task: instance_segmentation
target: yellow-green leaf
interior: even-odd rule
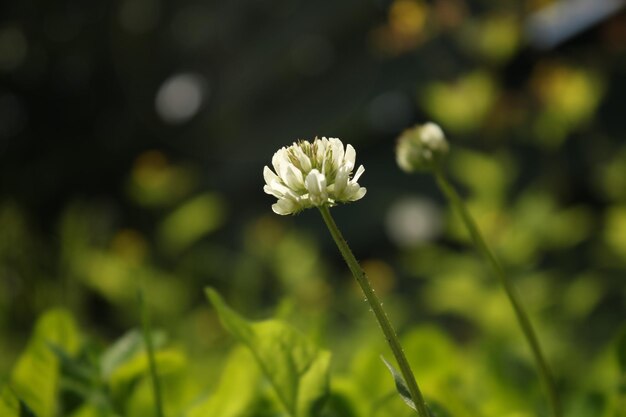
[[[55,309],[47,312],[39,319],[26,349],[17,362],[11,376],[11,385],[16,395],[39,417],[52,417],[56,415],[57,409],[57,394],[60,369],[59,359],[50,346],[54,346],[70,355],[76,354],[80,345],[80,338],[74,319],[67,311],[60,309]]]
[[[227,306],[218,293],[211,289],[207,289],[206,294],[217,310],[222,324],[232,335],[250,349],[263,373],[268,378],[283,406],[291,417],[307,417],[316,415],[328,394],[328,371],[330,360],[330,353],[319,349],[302,334],[287,324],[277,320],[270,320],[259,322],[249,322]]]

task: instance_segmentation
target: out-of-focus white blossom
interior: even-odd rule
[[[397,163],[401,169],[407,172],[430,170],[436,168],[443,158],[447,155],[449,148],[446,138],[441,128],[435,123],[429,122],[423,125],[418,125],[410,129],[405,130],[398,139],[396,150],[396,159]]]
[[[339,138],[323,138],[310,142],[306,140],[295,142],[290,146],[281,148],[273,155],[272,162],[273,170],[265,165],[263,173],[265,181],[264,192],[279,199],[272,207],[273,211],[280,215],[293,214],[307,208],[321,206],[333,206],[339,203],[345,203],[361,199],[367,191],[356,182],[364,172],[364,166],[360,165],[351,179],[351,175],[355,166],[356,150],[349,144],[345,147]]]

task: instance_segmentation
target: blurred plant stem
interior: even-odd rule
[[[141,315],[141,322],[144,340],[146,347],[148,359],[150,375],[152,382],[156,413],[156,417],[164,417],[160,383],[158,376],[153,343],[151,333],[151,327],[149,311],[144,299],[143,292],[140,288],[138,292],[138,298]]]
[[[530,320],[523,307],[512,281],[508,279],[502,267],[486,243],[477,225],[462,199],[448,180],[443,172],[443,168],[439,167],[434,173],[438,185],[453,207],[458,213],[469,232],[474,243],[478,250],[491,266],[504,289],[516,315],[518,322],[531,349],[537,367],[547,393],[553,417],[562,417],[562,413],[559,399],[551,371],[546,361],[539,342]]]
[[[369,280],[343,237],[334,220],[327,206],[322,206],[318,208],[337,246],[348,266],[361,288],[378,322],[395,357],[403,377],[406,383],[417,412],[420,417],[429,417],[430,415],[414,376],[403,350],[398,337],[374,290],[371,285]]]

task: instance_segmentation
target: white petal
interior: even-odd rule
[[[300,164],[301,168],[304,172],[308,172],[311,170],[312,166],[310,158],[308,157],[300,147],[301,146],[297,146],[294,148],[294,152]]]
[[[326,138],[321,138],[323,139],[315,139],[317,140],[313,143],[316,143],[317,151],[315,156],[317,161],[317,166],[321,166],[324,160],[326,152],[328,142]]]
[[[333,195],[338,199],[342,199],[342,196],[349,182],[350,168],[346,166],[341,166],[338,171],[336,175],[333,190]]]
[[[306,188],[310,193],[319,194],[325,189],[325,176],[316,169],[314,169],[306,176]]]
[[[264,191],[269,194],[273,195],[279,199],[284,198],[288,198],[298,202],[299,198],[299,195],[289,188],[281,183],[275,181],[271,184],[264,187]]]
[[[297,210],[298,206],[293,201],[284,199],[280,199],[276,203],[272,205],[272,209],[276,214],[283,215],[288,215],[293,213]]]
[[[296,168],[291,162],[286,162],[281,165],[281,171],[279,174],[281,178],[287,186],[293,190],[298,190],[303,188],[304,184],[304,179],[301,171]]]
[[[288,161],[286,148],[282,147],[284,148],[279,149],[273,156],[272,159],[272,164],[274,168],[274,170],[279,176],[281,171],[281,166]]]
[[[264,179],[267,185],[271,185],[270,184],[275,181],[280,181],[279,177],[267,166],[265,166],[263,172]]]
[[[365,170],[363,165],[361,165],[357,170],[352,180],[352,182],[356,183],[361,176],[363,174]]]
[[[367,191],[365,187],[360,187],[356,192],[352,193],[352,194],[349,198],[350,201],[355,201],[360,199],[364,197]]]
[[[279,199],[284,197],[289,194],[290,190],[285,186],[279,182],[275,181],[270,184],[264,186],[264,192],[265,192],[274,196]]]
[[[349,164],[351,168],[351,169],[355,166],[356,152],[353,146],[349,144],[347,144],[343,162],[345,164]]]
[[[342,165],[344,157],[344,151],[343,144],[340,139],[334,138],[330,138],[329,141],[330,147],[332,154],[334,168],[336,169]]]
[[[313,169],[307,176],[305,182],[306,188],[309,192],[309,197],[313,205],[321,205],[327,200],[326,180],[325,176],[317,170]]]
[[[276,191],[273,187],[266,185],[263,187],[263,191],[267,194],[273,195],[274,197],[278,198],[282,198],[283,196],[282,194]]]

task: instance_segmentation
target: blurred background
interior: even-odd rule
[[[357,148],[357,162],[367,169],[359,182],[369,190],[363,201],[333,209],[333,214],[378,289],[400,330],[433,322],[461,346],[480,343],[487,356],[504,346],[526,361],[530,358],[497,282],[470,247],[467,237],[429,175],[405,175],[394,165],[394,140],[403,129],[432,119],[444,128],[453,147],[447,166],[486,235],[517,284],[562,381],[594,365],[585,361],[614,339],[626,316],[626,121],[626,14],[623,1],[479,0],[382,0],[323,2],[277,0],[205,1],[123,0],[104,2],[22,0],[0,4],[0,375],[7,376],[39,313],[52,306],[67,306],[91,336],[106,343],[138,323],[136,289],[144,288],[156,323],[198,357],[230,344],[202,293],[203,286],[215,286],[240,311],[253,319],[281,313],[341,355],[348,337],[378,340],[376,329],[319,216],[313,210],[285,218],[270,212],[273,198],[263,193],[262,170],[279,147],[317,136],[338,137]],[[522,375],[532,375],[532,364],[525,362]]]

